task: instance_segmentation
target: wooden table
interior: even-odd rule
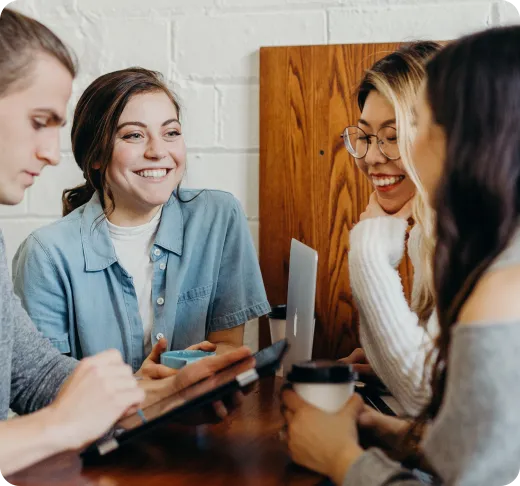
[[[279,440],[278,433],[282,425],[278,396],[281,383],[281,378],[266,378],[245,399],[243,404],[220,424],[195,427],[174,425],[158,428],[104,458],[96,465],[83,465],[77,454],[66,454],[54,457],[8,478],[11,483],[17,486],[75,485],[88,486],[112,486],[227,485],[317,485],[323,478],[291,463],[284,443]]]

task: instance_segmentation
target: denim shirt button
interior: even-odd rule
[[[154,251],[154,255],[159,256],[161,255],[161,250],[157,248]]]
[[[163,305],[164,303],[164,298],[160,297],[159,297],[156,302],[157,302],[158,305]]]
[[[164,335],[162,333],[158,333],[156,336],[156,338],[158,341],[163,338],[164,338]]]
[[[165,263],[161,263],[159,267],[161,269],[159,270],[164,270],[166,269],[166,265]]]

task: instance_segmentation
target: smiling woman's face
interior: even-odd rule
[[[360,159],[356,159],[356,164],[372,183],[376,192],[378,202],[385,212],[392,214],[400,210],[415,193],[415,186],[402,167],[401,159],[391,160],[384,156],[378,147],[374,137],[370,137],[370,142],[366,156]],[[378,92],[373,89],[367,97],[358,125],[367,135],[376,135],[381,128],[388,127],[396,127],[395,112],[388,100]]]
[[[179,185],[184,173],[186,162],[186,148],[177,111],[167,94],[161,91],[134,95],[125,107],[119,119],[112,157],[107,170],[106,176],[115,204],[115,210],[111,218],[119,218],[116,213],[120,213],[123,209],[132,214],[143,214],[152,213],[168,200],[175,188]]]

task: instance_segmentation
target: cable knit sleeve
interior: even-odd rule
[[[418,414],[429,399],[430,393],[427,383],[423,378],[424,364],[432,345],[432,337],[418,321],[417,315],[411,310],[405,297],[400,277],[397,268],[404,254],[404,245],[407,222],[399,218],[387,216],[368,219],[357,224],[350,234],[349,266],[351,287],[360,315],[360,338],[367,357],[374,370],[406,412],[413,416]],[[436,328],[435,322],[427,322],[426,329]],[[429,320],[436,321],[435,314]]]

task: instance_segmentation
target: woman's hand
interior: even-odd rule
[[[251,356],[251,350],[244,346],[222,355],[217,355],[204,358],[186,366],[179,370],[176,375],[156,380],[141,380],[138,385],[146,391],[146,401],[142,408],[144,408],[166,397],[179,392],[188,387],[206,378],[211,378],[217,372],[240,361],[244,360],[241,366],[245,371],[255,366],[255,360]],[[228,415],[231,409],[241,404],[242,398],[242,394],[238,393],[234,395],[226,398],[225,403],[219,402],[215,402],[211,411],[191,418],[189,423],[211,423],[224,418]]]
[[[208,352],[212,352],[216,351],[217,347],[217,345],[211,342],[207,341],[204,341],[186,348],[186,350],[200,350]]]
[[[175,375],[178,370],[170,368],[160,363],[160,355],[167,350],[167,340],[163,337],[154,346],[150,354],[145,360],[138,371],[136,372],[135,376],[145,379],[163,379]]]
[[[115,350],[108,350],[97,355],[83,359],[72,374],[63,385],[54,401],[49,407],[51,425],[56,428],[57,432],[63,440],[63,449],[79,449],[103,435],[121,417],[129,410],[138,406],[145,399],[145,393],[139,387],[130,367],[124,363],[120,353]]]
[[[145,379],[160,379],[172,376],[178,373],[178,370],[170,368],[160,363],[160,355],[167,350],[167,340],[163,336],[156,344],[153,348],[150,354],[143,363],[140,369],[136,372],[135,376]],[[185,349],[188,350],[200,350],[210,352],[216,351],[216,345],[208,341],[204,341],[202,342],[191,346]]]
[[[356,421],[364,406],[363,401],[359,395],[355,394],[343,409],[334,414],[324,412],[312,406],[303,400],[293,390],[285,390],[282,395],[283,404],[282,409],[287,425],[287,437],[289,450],[292,458],[295,462],[308,468],[330,477],[337,484],[341,484],[347,471],[364,451],[359,445]]]
[[[356,348],[348,357],[337,360],[342,363],[352,365],[354,371],[355,371],[361,375],[375,376],[375,373],[369,363],[365,353],[362,348]]]
[[[363,220],[384,216],[391,216],[408,220],[412,217],[412,207],[414,198],[409,199],[401,209],[397,213],[391,214],[385,212],[378,202],[376,193],[375,192],[370,195],[369,202],[365,210],[360,216],[360,221],[365,221]]]
[[[397,451],[401,449],[401,445],[411,425],[409,421],[385,415],[366,405],[365,405],[358,419],[358,423],[359,427],[371,433],[374,438],[378,441],[380,446],[390,451]]]

